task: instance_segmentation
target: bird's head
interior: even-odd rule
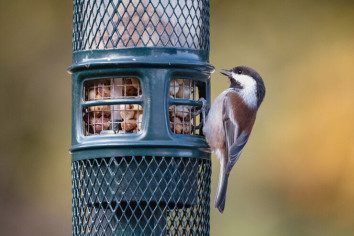
[[[244,100],[247,105],[252,108],[258,108],[262,102],[264,98],[265,94],[265,88],[264,83],[261,77],[254,69],[244,66],[237,66],[232,69],[228,70],[222,70],[221,73],[229,78],[231,83],[229,87],[235,89]]]

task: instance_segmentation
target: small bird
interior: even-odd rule
[[[214,206],[222,213],[224,211],[228,179],[230,171],[237,161],[240,155],[242,150],[247,142],[256,118],[256,114],[265,96],[265,88],[264,83],[261,77],[254,69],[244,66],[238,66],[230,70],[222,70],[222,74],[226,76],[230,79],[230,87],[224,91],[215,99],[214,103],[211,107],[203,128],[203,132],[212,151],[214,151],[220,162],[220,171],[218,188]]]

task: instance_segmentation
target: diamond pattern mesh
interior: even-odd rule
[[[162,157],[135,156],[131,157],[118,157],[102,158],[74,161],[72,165],[73,189],[73,235],[209,235],[209,212],[211,163],[209,159],[192,158]]]
[[[209,50],[209,0],[74,0],[73,29],[73,51],[96,49],[129,48],[136,47],[170,47]]]

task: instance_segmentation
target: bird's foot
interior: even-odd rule
[[[209,104],[208,106],[207,100],[202,97],[198,100],[198,101],[202,103],[202,104],[201,108],[194,112],[192,112],[192,117],[195,118],[197,116],[201,114],[202,117],[201,118],[203,126],[205,125],[206,118],[206,114],[209,109]],[[195,126],[195,129],[197,129],[201,128],[201,124],[197,126]]]

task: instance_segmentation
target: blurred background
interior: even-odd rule
[[[252,136],[231,176],[225,213],[221,216],[212,206],[211,215],[211,235],[354,235],[354,5],[354,1],[241,1],[211,0],[211,45],[210,62],[219,69],[244,64],[256,68],[264,78],[267,89],[266,98],[259,112]],[[71,180],[70,171],[71,87],[70,75],[65,71],[71,62],[71,44],[72,4],[71,0],[0,1],[0,93],[2,104],[0,120],[1,128],[0,145],[0,235],[71,235]],[[229,83],[216,71],[212,77],[212,94],[214,99]],[[212,200],[215,194],[219,165],[217,159],[213,158]]]

